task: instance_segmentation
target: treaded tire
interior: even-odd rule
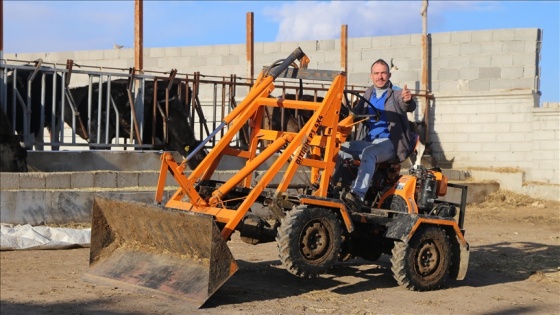
[[[411,290],[420,291],[427,291],[439,289],[444,286],[449,276],[449,272],[451,264],[451,247],[449,238],[443,229],[432,226],[418,230],[408,243],[397,241],[393,246],[391,259],[393,275],[398,284]]]
[[[280,259],[282,263],[289,272],[299,277],[311,278],[326,272],[331,269],[334,263],[339,260],[343,233],[340,219],[332,210],[321,208],[310,208],[304,205],[301,205],[288,212],[281,222],[276,239]]]

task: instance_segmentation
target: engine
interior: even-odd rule
[[[452,217],[456,215],[456,210],[454,206],[446,203],[436,203],[436,198],[447,195],[447,177],[441,173],[440,168],[428,169],[420,165],[410,169],[410,174],[416,177],[416,183],[415,198],[419,211],[426,214],[445,217]]]

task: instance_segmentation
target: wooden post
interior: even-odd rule
[[[348,25],[342,25],[341,30],[341,70],[345,72],[347,75],[348,71]],[[346,88],[347,80],[347,76],[345,79],[344,85]]]
[[[138,71],[143,72],[143,0],[135,0],[135,25],[134,29],[135,33],[134,43],[135,61],[135,69]]]
[[[3,34],[4,30],[3,7],[3,0],[0,0],[0,59],[3,58]]]
[[[253,84],[254,76],[254,12],[247,12],[246,17],[246,49],[247,71],[247,75],[251,81],[251,85]]]
[[[428,46],[427,23],[427,18],[428,0],[423,0],[421,11],[422,19],[422,62],[421,66],[422,70],[421,85],[421,89],[425,95],[424,100],[424,110],[423,117],[425,128],[425,142],[428,143],[429,129],[429,104],[430,100],[428,88]]]

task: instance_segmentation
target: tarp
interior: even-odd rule
[[[0,228],[0,250],[43,249],[63,249],[81,247],[89,247],[91,238],[91,229],[81,229],[59,228],[44,226],[19,225],[15,226],[7,224],[2,224]]]

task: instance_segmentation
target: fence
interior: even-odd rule
[[[55,151],[64,148],[72,150],[95,149],[134,150],[150,150],[159,149],[169,142],[169,132],[170,108],[172,101],[178,101],[186,116],[186,122],[199,139],[206,138],[220,124],[222,120],[245,96],[252,85],[251,80],[233,75],[226,77],[204,75],[197,72],[190,74],[178,73],[173,69],[168,72],[151,72],[137,73],[133,68],[127,69],[90,67],[75,64],[69,59],[65,66],[44,63],[40,60],[27,62],[7,60],[11,63],[3,63],[0,68],[0,106],[8,116],[13,131],[20,135],[28,149],[43,150],[48,147]],[[303,96],[316,100],[323,96],[332,81],[310,80],[296,80],[288,78],[278,78],[275,82],[275,97],[293,97],[297,100]],[[241,146],[245,143],[248,135],[246,130],[239,134],[232,145]],[[363,93],[365,86],[348,86],[348,92]],[[211,149],[222,135],[223,131],[206,144]],[[280,117],[270,117],[283,121],[290,118],[282,109]],[[350,102],[355,101],[355,95],[350,94]],[[43,136],[45,127],[49,132],[49,136]]]

